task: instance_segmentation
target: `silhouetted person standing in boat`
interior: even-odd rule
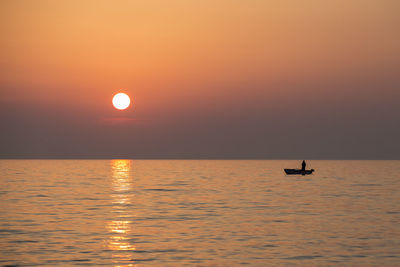
[[[305,160],[303,160],[302,165],[302,169],[300,170],[305,171],[306,169],[306,164]]]

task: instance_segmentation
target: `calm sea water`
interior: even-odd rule
[[[307,176],[285,176],[283,168],[299,167],[301,161],[277,161],[137,160],[1,160],[0,165],[0,265],[35,266],[77,265],[134,266],[148,265],[159,266],[236,266],[240,265],[259,266],[289,265],[308,266],[396,266],[400,266],[400,161],[310,161],[308,167],[316,169],[315,175]]]

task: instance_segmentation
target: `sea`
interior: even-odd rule
[[[351,161],[309,160],[306,167],[315,169],[314,174],[305,176],[285,175],[283,168],[299,168],[302,161],[274,160],[112,160],[0,160],[0,266],[242,266],[400,266],[400,161]]]

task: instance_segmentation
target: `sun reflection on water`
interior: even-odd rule
[[[115,215],[115,220],[109,221],[107,225],[107,229],[110,234],[110,237],[108,241],[108,249],[112,250],[113,252],[112,258],[115,266],[134,266],[134,265],[126,262],[131,260],[133,256],[131,252],[136,249],[130,240],[129,235],[132,231],[132,221],[128,219],[130,215],[127,208],[131,202],[131,195],[130,191],[132,188],[132,178],[130,174],[131,166],[132,162],[129,160],[111,160],[112,180],[112,187],[113,191],[112,196],[112,210]]]

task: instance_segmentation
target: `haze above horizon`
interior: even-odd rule
[[[0,51],[0,158],[110,158],[115,157],[142,158],[333,159],[400,159],[400,65],[400,37],[398,33],[400,2],[391,0],[307,1],[298,2],[276,1],[144,1],[40,1],[4,1],[0,3],[1,36]],[[133,104],[125,110],[116,110],[111,103],[113,95],[121,91],[128,94]]]

